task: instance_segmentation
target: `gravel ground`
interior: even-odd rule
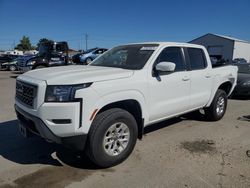
[[[150,126],[146,129],[146,133],[142,141],[138,140],[136,147],[131,156],[124,162],[116,167],[105,169],[99,169],[92,164],[88,159],[79,157],[79,155],[65,149],[58,145],[46,142],[38,137],[34,137],[26,139],[21,136],[18,131],[18,125],[14,111],[15,79],[18,74],[5,71],[0,71],[0,171],[0,188],[9,187],[88,187],[200,187],[250,187],[250,158],[246,156],[246,151],[250,149],[250,119],[246,116],[250,116],[250,100],[246,99],[230,99],[228,105],[227,113],[221,121],[215,122],[207,122],[194,114],[187,115]]]

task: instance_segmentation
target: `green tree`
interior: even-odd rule
[[[33,48],[30,42],[29,37],[23,36],[22,39],[21,38],[19,45],[18,43],[16,47],[14,48],[18,50],[25,51],[32,50]]]

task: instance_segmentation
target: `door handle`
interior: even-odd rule
[[[210,74],[206,74],[205,77],[207,78],[211,78],[211,75]]]
[[[187,76],[185,76],[181,79],[184,81],[187,81],[191,79]]]

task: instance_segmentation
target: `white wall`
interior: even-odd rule
[[[25,51],[24,55],[34,55],[38,53],[38,51],[36,50],[31,50],[29,51]]]
[[[18,50],[13,50],[11,51],[5,51],[4,54],[18,55],[23,55],[23,52]]]
[[[243,58],[247,60],[249,63],[250,61],[250,43],[245,43],[236,41],[234,46],[234,50],[233,59],[238,58]]]

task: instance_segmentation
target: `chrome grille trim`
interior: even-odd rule
[[[16,99],[21,103],[27,106],[28,107],[34,108],[34,102],[37,95],[37,86],[30,84],[19,81],[16,81]]]

